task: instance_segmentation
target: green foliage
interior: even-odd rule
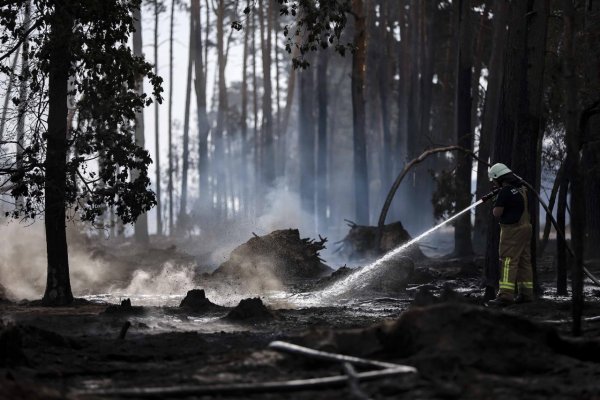
[[[49,73],[49,58],[54,46],[50,33],[57,13],[70,13],[75,22],[71,44],[70,95],[76,99],[76,123],[68,133],[67,150],[67,189],[66,206],[72,206],[83,220],[93,221],[105,211],[107,205],[114,206],[117,214],[125,223],[133,222],[141,214],[156,204],[154,193],[149,189],[148,166],[152,161],[147,151],[135,144],[134,133],[136,112],[156,101],[161,101],[162,78],[152,73],[152,66],[142,58],[134,56],[127,43],[134,28],[132,13],[141,4],[140,0],[67,1],[33,0],[31,24],[38,27],[29,34],[30,57],[29,76],[17,76],[28,81],[31,101],[27,110],[38,110],[28,117],[28,129],[24,144],[22,162],[11,164],[0,170],[0,174],[8,175],[12,184],[11,195],[22,200],[12,214],[13,217],[24,218],[35,217],[43,212],[45,143],[48,96],[47,81]],[[24,2],[15,0],[0,12],[0,29],[3,33],[0,57],[23,40],[21,23],[18,16],[23,14]],[[136,92],[136,83],[145,77],[149,79],[153,88],[152,97]],[[17,74],[3,64],[2,73]]]
[[[305,55],[320,48],[325,49],[331,46],[343,57],[347,51],[354,51],[353,43],[342,43],[340,38],[347,23],[347,13],[351,13],[350,0],[323,0],[319,1],[309,0],[278,0],[280,16],[293,17],[293,23],[284,25],[283,34],[286,39],[285,46],[286,51],[291,54],[297,48],[300,55],[292,58],[293,68],[306,68],[311,64],[305,59]],[[242,24],[238,21],[232,22],[232,28],[238,30],[242,29]],[[248,16],[252,11],[252,7],[246,7],[243,12]]]

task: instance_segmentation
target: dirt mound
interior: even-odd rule
[[[274,315],[269,311],[260,298],[250,298],[241,300],[239,304],[234,309],[229,312],[225,318],[232,321],[245,322],[261,321],[274,319]]]
[[[293,280],[310,278],[314,279],[322,277],[332,272],[331,268],[324,264],[319,256],[319,252],[325,248],[326,238],[321,238],[317,241],[306,238],[302,239],[297,229],[276,230],[265,236],[256,236],[232,251],[230,258],[216,269],[212,276],[219,277],[225,276],[242,279],[273,278],[285,283]]]
[[[224,308],[213,303],[207,298],[203,289],[194,289],[187,292],[186,296],[180,303],[179,307],[186,310],[194,312],[205,312],[216,311]]]
[[[428,307],[417,307],[404,312],[398,319],[368,328],[356,330],[312,332],[306,335],[303,340],[306,344],[347,354],[397,359],[415,366],[425,373],[438,373],[459,368],[471,368],[490,373],[514,375],[526,372],[545,372],[555,368],[560,364],[568,366],[573,360],[560,354],[581,358],[585,353],[587,358],[599,359],[598,342],[584,344],[561,338],[556,331],[548,327],[536,324],[524,318],[497,311],[471,305],[456,303],[445,303]]]
[[[350,230],[346,236],[341,242],[339,250],[342,255],[351,260],[370,259],[386,253],[410,241],[412,238],[400,222],[384,225],[381,231],[375,226],[362,226],[349,221]],[[413,245],[408,248],[404,254],[414,260],[420,260],[426,258],[417,245]]]

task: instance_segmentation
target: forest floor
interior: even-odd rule
[[[484,306],[479,285],[481,260],[426,259],[415,265],[421,272],[435,269],[435,273],[423,273],[403,290],[390,293],[354,293],[351,298],[327,304],[301,306],[263,299],[269,308],[269,316],[251,309],[244,319],[227,318],[233,307],[215,307],[201,311],[192,311],[176,307],[111,307],[105,303],[79,300],[71,307],[45,308],[34,302],[0,302],[0,399],[203,398],[317,399],[354,398],[397,399],[444,399],[461,398],[484,399],[600,399],[600,291],[587,284],[582,338],[570,338],[570,303],[567,297],[554,296],[552,258],[547,256],[538,268],[545,295],[533,303],[493,309]],[[253,384],[344,375],[341,364],[277,352],[267,346],[275,340],[295,343],[312,348],[416,367],[417,371],[358,383],[358,388],[348,384],[289,392],[267,389],[254,393]],[[295,295],[315,287],[316,282],[304,281],[284,288],[285,293]],[[170,392],[133,393],[121,390],[168,387]],[[118,338],[125,323],[132,324],[123,339]],[[237,383],[251,384],[234,392]]]

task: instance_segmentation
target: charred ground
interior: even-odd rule
[[[119,398],[124,395],[101,396],[88,393],[109,389],[227,385],[322,377],[343,374],[340,364],[312,360],[296,355],[285,355],[267,348],[271,341],[282,340],[318,349],[414,366],[418,373],[360,383],[361,390],[372,398],[594,398],[600,393],[600,344],[596,339],[600,326],[593,317],[600,313],[600,302],[594,289],[587,292],[585,338],[574,339],[569,336],[570,305],[567,299],[552,296],[553,271],[550,263],[541,264],[540,272],[547,295],[533,304],[516,305],[500,310],[483,307],[479,284],[481,259],[421,259],[411,265],[403,287],[372,288],[320,306],[296,306],[292,300],[306,295],[307,290],[322,287],[348,274],[342,270],[325,279],[315,272],[311,279],[282,280],[282,285],[289,296],[288,303],[257,298],[245,300],[235,308],[215,304],[200,290],[190,291],[179,307],[143,307],[125,302],[121,305],[99,304],[81,300],[71,307],[59,308],[40,307],[35,302],[1,303],[3,322],[0,332],[1,394],[2,399],[59,398]],[[358,395],[343,385],[338,387],[282,393],[267,390],[259,393],[215,393],[206,396],[249,398],[350,398]],[[158,398],[195,397],[173,393]]]

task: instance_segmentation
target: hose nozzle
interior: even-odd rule
[[[485,202],[492,198],[499,192],[501,188],[499,187],[494,189],[490,192],[481,197],[481,199],[484,203]]]

